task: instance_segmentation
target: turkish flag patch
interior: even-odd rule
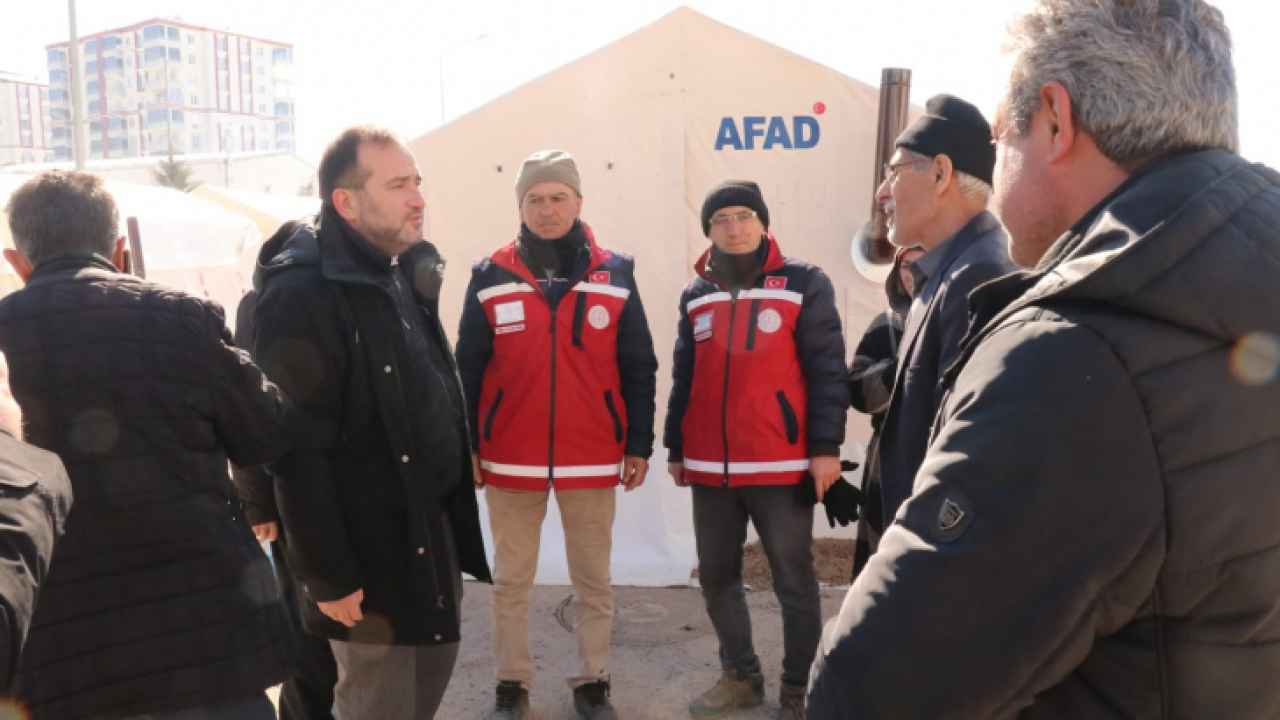
[[[610,284],[610,273],[607,271],[599,271],[590,273],[589,282],[593,284]]]
[[[765,283],[764,287],[767,289],[785,289],[787,284],[787,278],[783,276],[773,276],[765,278]]]

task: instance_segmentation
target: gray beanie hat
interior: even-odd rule
[[[581,187],[579,174],[572,156],[567,152],[560,150],[544,150],[535,153],[524,161],[517,175],[516,184],[517,205],[521,203],[525,194],[532,186],[545,182],[558,182],[568,186],[581,196]]]

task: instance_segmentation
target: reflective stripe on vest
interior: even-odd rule
[[[557,479],[607,476],[611,475],[616,476],[621,475],[622,463],[610,465],[566,466],[555,466],[554,475]],[[514,477],[547,478],[549,474],[549,468],[545,466],[514,465],[494,463],[482,460],[480,464],[483,469],[496,474]]]
[[[809,466],[809,459],[768,462],[730,462],[728,466],[729,474],[781,473],[807,470]],[[687,470],[722,474],[725,469],[725,463],[716,461],[705,461],[686,458],[683,463]]]

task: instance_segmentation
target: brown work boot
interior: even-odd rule
[[[603,679],[598,681],[582,685],[574,689],[573,694],[574,707],[577,713],[582,720],[617,720],[618,716],[609,698],[610,694],[610,684],[608,680]]]
[[[780,704],[779,712],[777,716],[778,720],[806,720],[805,704],[807,692],[807,685],[794,685],[783,683],[780,690],[779,700]]]
[[[697,718],[719,718],[735,710],[759,706],[764,701],[764,677],[759,671],[744,673],[727,670],[712,688],[690,702],[688,708],[691,716]]]
[[[500,681],[496,688],[495,706],[485,715],[485,720],[529,720],[533,717],[530,705],[528,692],[518,681]]]

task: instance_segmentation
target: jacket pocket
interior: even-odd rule
[[[484,422],[483,435],[486,441],[491,439],[492,426],[498,409],[504,395],[504,390],[500,388],[497,393]]]
[[[797,418],[793,409],[783,391],[777,391],[776,396],[779,404],[789,444],[797,444],[799,431]]]
[[[623,442],[623,426],[614,402],[612,390],[605,390],[604,399],[613,422],[614,430],[615,442]]]

